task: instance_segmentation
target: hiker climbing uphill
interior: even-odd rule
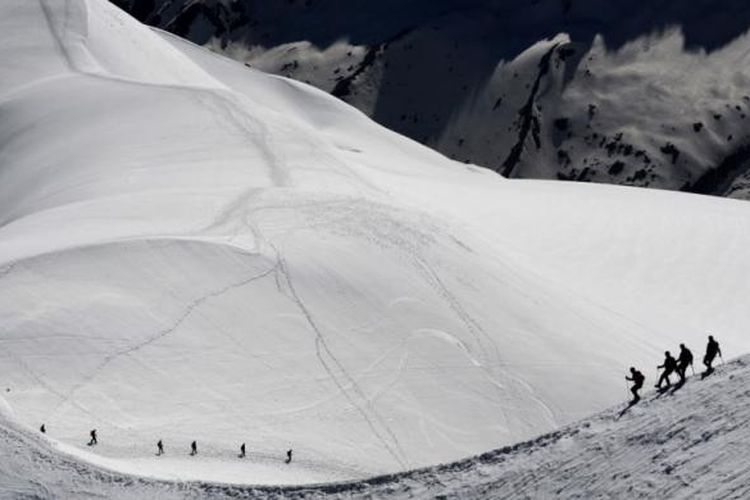
[[[686,378],[685,375],[688,366],[692,366],[693,362],[693,356],[690,350],[684,344],[680,344],[680,352],[678,357],[678,361],[677,372],[680,378],[679,384],[684,383]]]
[[[197,455],[197,442],[194,440],[191,444],[191,449],[190,456],[194,456]]]
[[[645,378],[643,374],[638,370],[631,366],[630,369],[631,377],[625,376],[626,380],[634,382],[630,389],[633,395],[633,399],[630,404],[636,404],[640,399],[638,392],[643,386]]]
[[[160,456],[164,454],[164,449],[162,440],[159,440],[157,443],[157,456]]]
[[[96,429],[92,429],[90,432],[90,441],[88,442],[88,446],[92,446],[98,444],[97,437],[97,433]]]
[[[665,351],[665,359],[663,364],[658,366],[657,369],[663,369],[661,376],[658,381],[655,385],[656,388],[661,389],[662,382],[666,382],[666,386],[667,388],[671,386],[669,375],[675,371],[677,367],[677,363],[675,359],[671,355],[669,351]]]
[[[706,349],[706,353],[704,357],[703,362],[706,367],[706,371],[703,373],[703,377],[710,375],[714,370],[712,364],[717,354],[721,357],[721,352],[719,344],[712,335],[708,335],[708,343]]]

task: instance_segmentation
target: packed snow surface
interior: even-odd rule
[[[750,359],[745,356],[719,368],[710,378],[689,377],[687,383],[660,394],[651,391],[637,406],[619,405],[548,434],[454,463],[354,482],[302,487],[254,487],[193,482],[183,483],[150,480],[123,475],[80,462],[43,437],[0,417],[0,496],[27,495],[86,498],[246,498],[542,498],[705,498],[742,499],[750,495],[750,468],[747,464],[747,436],[750,431]]]
[[[691,195],[600,186],[505,180],[490,171],[457,163],[379,126],[351,107],[307,85],[257,72],[168,35],[151,31],[103,0],[4,0],[0,5],[0,371],[1,393],[18,421],[37,429],[43,422],[57,446],[109,469],[158,478],[260,484],[316,483],[360,478],[450,461],[547,432],[621,400],[625,367],[655,365],[665,348],[702,344],[709,329],[729,352],[750,351],[746,297],[750,294],[750,204]],[[86,449],[89,429],[98,429],[99,445]],[[153,456],[158,439],[164,440],[165,456]],[[198,457],[186,456],[192,440],[198,443]],[[236,458],[241,442],[247,444],[248,458]],[[282,463],[287,449],[295,450],[292,465]]]

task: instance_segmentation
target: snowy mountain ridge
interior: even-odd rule
[[[104,0],[7,0],[0,7],[0,114],[0,331],[3,396],[19,421],[35,429],[44,423],[50,437],[73,449],[83,448],[91,428],[99,431],[99,442],[84,457],[125,473],[171,480],[288,485],[351,480],[444,463],[551,431],[619,401],[624,367],[651,363],[666,347],[701,343],[710,330],[733,352],[750,352],[746,298],[750,292],[750,209],[745,201],[599,185],[504,179],[488,170],[461,164],[378,125],[347,104],[305,84],[259,72],[165,33],[153,32]],[[240,462],[232,452],[245,442],[249,458]],[[199,444],[196,458],[181,454],[193,440]],[[291,448],[296,459],[288,466],[277,459]],[[158,440],[165,442],[166,456],[153,457]]]
[[[750,197],[748,115],[750,96],[747,91],[750,8],[743,0],[728,0],[611,2],[603,0],[542,0],[522,3],[502,0],[379,2],[296,1],[277,3],[254,1],[116,0],[117,4],[142,20],[264,70],[307,82],[352,104],[379,123],[458,160],[484,166],[508,177],[558,179],[643,186],[744,198]]]
[[[651,392],[637,406],[627,409],[620,405],[544,436],[457,462],[391,476],[385,476],[347,483],[292,488],[248,487],[203,483],[174,483],[135,478],[98,468],[60,451],[55,443],[17,424],[6,414],[0,415],[0,456],[2,460],[0,479],[6,493],[21,495],[126,498],[196,498],[209,495],[213,498],[431,498],[439,496],[447,498],[526,498],[554,496],[600,498],[635,496],[681,498],[743,498],[750,494],[750,470],[746,465],[745,443],[749,425],[748,386],[750,379],[749,358],[745,356],[728,363],[704,382],[693,376],[677,391],[661,395]]]

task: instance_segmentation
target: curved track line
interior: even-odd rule
[[[291,295],[291,299],[295,302],[315,334],[316,354],[323,367],[329,374],[332,380],[346,397],[362,416],[374,434],[389,453],[399,464],[403,468],[407,468],[406,455],[402,449],[395,435],[372,405],[370,400],[331,350],[326,341],[323,333],[315,321],[311,313],[298,294],[295,288],[285,260],[279,255],[279,270],[282,275]],[[349,383],[354,393],[369,406],[374,419],[370,417],[367,411],[359,405],[347,391],[324,358],[329,357],[335,367]],[[374,420],[379,424],[390,439],[390,443],[382,434]]]
[[[102,362],[94,368],[90,374],[68,391],[64,399],[52,410],[51,417],[55,416],[63,406],[74,398],[76,393],[86,386],[94,379],[109,365],[120,357],[132,354],[145,347],[164,338],[178,329],[184,321],[209,299],[218,297],[234,289],[239,288],[270,275],[276,271],[276,265],[261,273],[223,287],[219,289],[196,298],[185,307],[182,314],[167,327],[160,330],[146,339],[126,348],[118,350],[111,354],[106,356]]]

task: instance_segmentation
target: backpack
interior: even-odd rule
[[[674,371],[676,368],[677,364],[675,359],[671,357],[670,357],[666,359],[665,358],[664,369],[667,371]]]
[[[687,349],[686,348],[682,357],[686,365],[691,364],[693,360],[693,356],[691,352]]]
[[[719,349],[719,345],[718,342],[714,341],[710,341],[708,344],[707,351],[707,356],[713,357],[717,354]]]

